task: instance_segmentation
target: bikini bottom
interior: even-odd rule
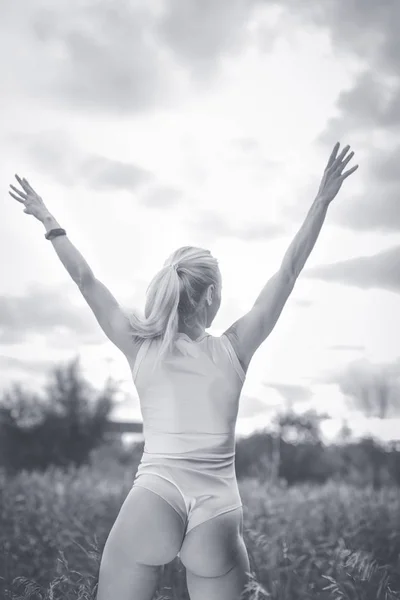
[[[175,509],[184,524],[186,533],[195,527],[217,516],[243,507],[238,487],[233,458],[229,463],[216,459],[212,460],[192,457],[188,458],[177,458],[169,456],[151,454],[144,452],[134,480],[133,487],[143,487],[160,496]]]

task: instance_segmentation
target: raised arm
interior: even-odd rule
[[[117,301],[108,289],[97,279],[86,261],[66,235],[54,237],[51,242],[59,258],[84,297],[101,327],[108,338],[129,358],[136,349],[130,333],[129,322],[123,313]],[[11,185],[13,191],[9,192],[12,197],[24,205],[24,212],[33,215],[42,223],[47,231],[60,227],[60,225],[44,204],[42,199],[33,189],[27,181],[15,176],[23,191]]]
[[[262,290],[251,310],[231,326],[224,334],[228,336],[245,371],[248,367],[254,353],[272,331],[277,321],[301,271],[315,244],[322,227],[330,203],[337,194],[344,180],[357,169],[358,165],[343,173],[344,169],[353,156],[353,151],[346,157],[350,147],[346,146],[338,157],[339,143],[337,143],[332,152],[324,172],[322,180],[316,197],[303,224],[290,245],[284,257],[280,268],[270,279]]]

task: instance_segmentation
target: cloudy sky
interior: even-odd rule
[[[254,357],[244,386],[237,433],[246,433],[269,422],[272,414],[290,404],[300,410],[311,407],[332,414],[325,433],[332,435],[345,417],[357,433],[369,428],[387,438],[398,438],[399,421],[394,411],[385,423],[367,422],[349,409],[354,377],[369,379],[385,375],[395,391],[400,372],[399,302],[400,286],[400,43],[398,33],[400,4],[394,0],[379,3],[371,0],[282,1],[279,7],[265,0],[136,0],[38,1],[31,3],[15,0],[0,5],[1,127],[0,312],[0,384],[3,389],[16,380],[39,390],[50,367],[80,354],[85,375],[99,388],[110,374],[122,385],[117,417],[140,417],[137,397],[125,358],[107,339],[44,235],[44,227],[6,193],[15,172],[28,179],[98,276],[124,305],[143,306],[146,285],[174,248],[187,244],[207,247],[218,258],[224,278],[222,307],[209,333],[218,335],[251,307],[262,287],[279,266],[285,250],[300,226],[314,198],[334,142],[351,145],[360,168],[348,179],[331,207],[320,238],[273,333]]]

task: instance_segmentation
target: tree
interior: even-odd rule
[[[17,383],[0,399],[0,462],[9,471],[16,471],[22,469],[43,469],[51,464],[65,466],[69,464],[80,465],[88,461],[91,450],[98,445],[103,439],[116,388],[110,377],[99,395],[81,375],[78,357],[63,367],[56,367],[50,375],[50,381],[45,387],[45,397],[25,391]]]
[[[326,461],[325,449],[322,443],[320,427],[322,421],[330,417],[329,415],[317,413],[314,409],[299,414],[288,408],[286,412],[276,415],[274,422],[277,433],[273,451],[274,471],[277,478],[282,477],[290,484],[299,481],[311,480],[316,481],[324,481],[329,475],[329,470]]]
[[[351,407],[369,418],[374,417],[384,419],[400,415],[400,371],[397,364],[387,365],[373,365],[365,360],[352,362],[348,368],[339,378],[339,386]],[[364,452],[367,456],[372,470],[374,488],[381,487],[381,472],[386,459],[384,453],[374,442],[372,438],[366,438],[361,442]]]
[[[319,443],[321,440],[321,432],[320,430],[321,422],[329,418],[328,414],[317,413],[313,408],[300,414],[290,410],[284,413],[277,414],[275,421],[278,425],[280,437],[286,441],[296,443]]]

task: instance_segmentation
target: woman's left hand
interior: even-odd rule
[[[343,149],[339,156],[337,156],[340,146],[339,142],[334,147],[325,170],[323,176],[318,192],[318,196],[323,202],[328,204],[335,198],[339,191],[344,180],[358,169],[358,165],[356,165],[344,172],[342,172],[354,155],[353,151],[345,157],[351,147],[348,145]]]
[[[41,197],[35,192],[26,179],[22,179],[17,175],[15,175],[17,181],[20,185],[23,191],[22,191],[10,184],[10,186],[13,192],[9,191],[9,194],[16,200],[25,205],[24,213],[32,215],[40,221],[43,222],[44,218],[50,214]]]

